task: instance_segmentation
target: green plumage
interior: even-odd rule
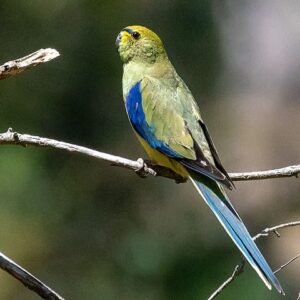
[[[212,143],[207,137],[201,125],[202,121],[199,109],[190,91],[178,74],[168,58],[162,43],[158,37],[151,35],[148,41],[148,31],[142,27],[136,26],[130,28],[138,28],[141,33],[142,38],[134,43],[131,40],[126,31],[123,36],[124,44],[121,41],[119,50],[121,57],[124,62],[123,85],[123,96],[125,100],[129,92],[130,88],[138,82],[141,82],[141,89],[143,109],[148,125],[152,127],[156,138],[167,145],[173,150],[188,161],[193,167],[214,178],[222,182],[230,188],[231,182],[225,170],[222,166],[217,153]],[[157,156],[157,153],[152,153],[151,158],[164,165]],[[155,40],[151,48],[149,46],[142,51],[143,47],[141,43],[148,45]],[[147,56],[144,54],[150,49]],[[219,166],[215,167],[217,161]],[[170,167],[170,164],[164,166]]]

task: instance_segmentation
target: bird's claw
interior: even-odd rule
[[[135,170],[136,174],[142,178],[146,178],[148,176],[149,172],[144,169],[148,167],[147,166],[145,162],[142,158],[140,158],[136,161],[140,164],[139,168]]]

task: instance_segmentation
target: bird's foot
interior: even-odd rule
[[[147,166],[147,163],[148,161],[141,158],[140,157],[137,161],[140,165],[140,167],[139,168],[135,170],[135,173],[142,178],[146,178],[149,174],[156,176],[157,175],[155,171]]]
[[[149,174],[155,176],[160,176],[168,178],[175,180],[176,183],[183,183],[187,181],[187,178],[181,176],[172,170],[164,166],[159,165],[154,161],[149,160],[145,160],[141,158],[140,158],[136,161],[140,164],[139,168],[135,170],[136,174],[142,178],[146,178]]]

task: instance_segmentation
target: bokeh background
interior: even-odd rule
[[[196,97],[224,164],[229,172],[269,169],[300,163],[300,2],[274,0],[224,1],[168,0],[164,1],[130,0],[117,1],[41,0],[1,0],[0,5],[0,59],[2,63],[25,55],[43,47],[53,47],[60,51],[61,57],[52,62],[9,79],[0,82],[0,129],[3,133],[9,126],[20,132],[49,137],[86,146],[106,152],[134,159],[145,155],[130,129],[123,105],[121,88],[122,68],[114,43],[117,34],[125,25],[140,24],[150,27],[162,37],[172,61]],[[0,250],[28,269],[67,299],[119,299],[123,300],[206,299],[231,272],[240,259],[240,254],[189,183],[178,185],[167,179],[157,178],[140,179],[134,173],[97,160],[50,149],[0,146]],[[236,183],[237,189],[229,195],[253,235],[268,226],[300,219],[300,181],[294,178]],[[274,269],[300,252],[300,227],[284,230],[280,239],[273,236],[259,240],[259,246]],[[282,299],[274,291],[269,292],[254,272],[247,266],[243,275],[218,298],[223,299]],[[4,272],[0,270],[0,300],[38,299],[38,297]],[[296,299],[300,289],[300,260],[277,274],[287,294],[286,299]]]

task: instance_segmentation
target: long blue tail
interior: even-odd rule
[[[222,186],[213,180],[204,176],[196,174],[198,175],[190,177],[191,180],[207,204],[216,216],[226,231],[250,264],[258,274],[269,289],[272,289],[272,285],[276,288],[278,292],[284,295],[284,292],[278,280],[254,242],[242,221],[230,202],[224,191]],[[191,177],[196,177],[196,179]]]

